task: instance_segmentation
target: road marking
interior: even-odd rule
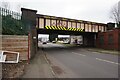
[[[94,53],[101,54],[99,52],[91,52]]]
[[[87,55],[79,54],[81,53],[71,52],[73,53],[81,56],[85,56]]]
[[[115,64],[119,65],[119,63],[114,62],[102,59],[98,58],[96,58],[97,60],[106,62]]]

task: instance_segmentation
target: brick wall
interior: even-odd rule
[[[119,37],[120,32],[120,28],[116,28],[116,29],[109,30],[106,32],[99,32],[98,35],[96,43],[96,45],[98,48],[109,49],[116,50],[120,50],[120,40],[119,42],[120,36]]]
[[[27,59],[28,53],[28,36],[23,36],[9,35],[2,35],[2,50],[9,51],[13,51],[21,53],[20,54],[20,60],[27,60],[28,58]]]

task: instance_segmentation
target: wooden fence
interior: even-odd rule
[[[9,51],[19,52],[20,54],[20,60],[28,60],[28,36],[24,36],[12,35],[3,35],[2,38],[2,50]]]

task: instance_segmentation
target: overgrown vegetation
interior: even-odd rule
[[[27,30],[22,21],[23,20],[18,19],[14,19],[11,15],[6,15],[8,16],[2,16],[2,34],[7,35],[26,35],[27,33],[27,31],[25,30]]]

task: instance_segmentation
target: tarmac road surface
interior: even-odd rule
[[[118,78],[118,56],[109,54],[102,54],[98,52],[94,52],[86,50],[85,48],[81,48],[77,46],[72,47],[68,46],[70,47],[61,44],[50,43],[42,45],[43,49],[43,52],[47,54],[48,59],[49,59],[52,66],[54,72],[58,78]]]

